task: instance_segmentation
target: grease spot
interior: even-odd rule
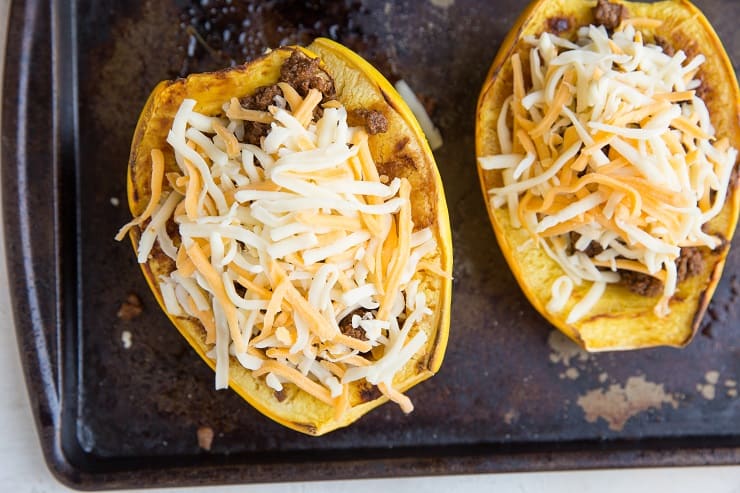
[[[552,363],[561,363],[566,366],[570,366],[572,360],[585,361],[589,359],[589,354],[559,331],[553,331],[549,334],[547,342],[552,351],[549,358]]]
[[[200,448],[206,451],[210,451],[211,449],[214,437],[214,430],[209,426],[202,426],[197,429],[197,438],[198,444]]]
[[[446,9],[454,5],[455,1],[456,0],[430,0],[430,3],[434,6],[440,8]]]
[[[622,430],[626,422],[635,415],[653,408],[657,409],[668,403],[674,408],[678,407],[678,396],[665,392],[663,384],[657,384],[646,380],[644,376],[629,378],[623,388],[620,384],[611,385],[608,390],[600,389],[595,389],[579,397],[577,403],[583,409],[587,422],[594,423],[599,418],[604,419],[611,430],[616,431]]]
[[[702,396],[704,398],[708,400],[713,400],[716,395],[716,389],[714,385],[709,384],[703,385],[705,384],[697,384],[696,388]]]
[[[719,381],[720,373],[717,371],[709,371],[705,373],[704,378],[705,382],[699,383],[696,386],[696,390],[707,400],[713,400],[716,396],[717,392],[716,390],[716,386]]]
[[[512,409],[505,413],[504,418],[504,422],[508,425],[510,425],[519,419],[519,414],[516,410]]]
[[[719,380],[719,372],[717,371],[708,371],[705,375],[705,380],[709,383],[714,385],[715,383],[716,385]]]
[[[572,368],[572,367],[567,369],[564,373],[560,373],[559,377],[562,379],[567,378],[571,380],[576,380],[580,375],[580,371],[576,368]]]

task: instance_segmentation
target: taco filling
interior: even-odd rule
[[[280,401],[285,384],[292,384],[334,408],[338,417],[350,407],[348,386],[357,381],[396,402],[407,413],[413,409],[410,399],[393,387],[394,376],[426,345],[427,333],[418,326],[432,315],[427,291],[420,286],[420,272],[449,277],[441,266],[435,236],[429,226],[414,230],[409,180],[379,174],[368,145],[368,135],[387,132],[388,123],[382,113],[368,109],[349,112],[337,99],[333,78],[320,67],[319,60],[295,50],[282,66],[278,83],[261,87],[248,97],[223,101],[223,113],[212,117],[195,111],[196,99],[183,99],[167,137],[178,171],[165,173],[161,149],[152,150],[151,197],[147,209],[119,232],[120,239],[131,226],[141,225],[142,233],[137,248],[138,261],[145,264],[157,247],[174,263],[170,274],[159,276],[159,288],[169,315],[198,320],[205,331],[209,357],[215,361],[216,388],[228,387],[230,356],[273,390]]]
[[[656,297],[654,311],[658,317],[666,317],[679,282],[703,270],[703,254],[722,246],[726,240],[704,226],[721,212],[727,196],[737,155],[727,138],[716,134],[701,94],[701,83],[697,75],[705,57],[700,54],[690,57],[682,51],[665,50],[656,39],[646,39],[639,28],[660,26],[661,20],[622,17],[621,5],[600,1],[595,17],[610,25],[580,26],[575,40],[547,32],[522,38],[529,48],[511,56],[513,78],[510,95],[505,99],[495,127],[500,152],[477,159],[482,170],[497,170],[497,179],[488,190],[491,208],[507,209],[511,226],[527,230],[531,242],[535,242],[560,266],[564,274],[553,283],[546,310],[551,313],[562,313],[574,287],[586,281],[593,283],[587,294],[564,315],[570,325],[584,317],[599,300],[609,284],[620,283],[638,294]]]

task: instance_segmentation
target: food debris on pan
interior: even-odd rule
[[[143,305],[139,296],[134,293],[129,293],[126,298],[122,303],[117,313],[118,318],[124,321],[130,321],[140,316],[143,310]]]
[[[606,390],[599,388],[590,391],[578,398],[578,404],[583,410],[587,422],[594,423],[600,418],[606,421],[611,431],[621,431],[630,418],[642,412],[652,409],[660,409],[665,404],[678,408],[680,397],[675,394],[666,392],[663,384],[657,384],[649,381],[643,376],[636,376],[628,379],[624,386],[618,384],[612,385]]]
[[[210,451],[211,449],[214,438],[214,430],[209,426],[202,426],[197,429],[197,438],[198,446],[205,451]]]
[[[367,59],[393,82],[398,78],[393,70],[394,62],[389,58],[377,36],[363,30],[362,21],[369,11],[361,1],[331,1],[301,2],[293,0],[277,0],[273,1],[247,0],[236,2],[225,0],[214,0],[206,1],[192,0],[183,4],[180,15],[180,50],[181,55],[180,76],[238,65],[261,56],[265,49],[288,45],[307,45],[316,37],[326,37],[343,44]]]

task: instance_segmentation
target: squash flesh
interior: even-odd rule
[[[576,287],[562,314],[555,315],[545,309],[553,282],[563,274],[563,270],[538,247],[520,248],[529,237],[525,230],[512,227],[507,209],[492,209],[490,201],[486,200],[490,218],[502,251],[522,289],[534,307],[551,323],[585,348],[591,351],[641,348],[661,345],[682,346],[688,343],[698,328],[703,313],[718,282],[727,253],[727,245],[704,255],[705,269],[697,276],[691,277],[680,283],[670,305],[671,314],[663,319],[653,313],[655,299],[633,293],[621,286],[609,285],[600,301],[584,319],[574,323],[566,323],[565,318],[569,310],[590,288],[591,283]],[[704,98],[718,137],[727,137],[736,149],[740,143],[740,132],[737,126],[739,102],[737,83],[730,63],[716,34],[702,14],[687,1],[665,1],[652,4],[622,2],[631,18],[661,19],[662,24],[655,30],[639,29],[652,39],[655,35],[676,49],[684,49],[690,57],[702,53],[707,59],[699,73],[708,96]],[[503,101],[512,91],[511,55],[515,53],[526,54],[522,37],[546,32],[554,19],[566,19],[569,26],[568,32],[559,34],[565,38],[579,27],[593,22],[592,4],[580,1],[542,0],[531,4],[522,15],[502,46],[490,70],[479,99],[476,132],[476,154],[482,156],[499,153],[496,131],[496,123]],[[709,223],[710,230],[729,240],[734,231],[740,205],[736,185],[732,183],[728,192],[728,197],[720,214]],[[500,172],[478,169],[484,195],[488,198],[488,189],[501,183]]]
[[[404,150],[421,171],[408,177],[413,186],[412,215],[415,223],[429,223],[438,245],[437,257],[443,270],[451,272],[451,239],[447,212],[441,181],[428,145],[408,109],[387,81],[355,53],[329,40],[318,39],[306,49],[300,47],[309,57],[321,56],[323,68],[334,78],[339,100],[349,110],[356,107],[381,109],[389,121],[389,132],[369,137],[371,152],[376,161],[386,161],[395,157],[393,150],[397,140],[407,138],[409,143]],[[165,142],[173,117],[183,99],[190,98],[197,100],[196,111],[209,115],[220,113],[222,104],[231,98],[247,96],[259,87],[274,83],[278,78],[282,64],[291,54],[293,48],[280,48],[272,51],[260,59],[242,66],[213,73],[193,75],[183,80],[160,83],[154,90],[143,110],[134,136],[129,164],[128,185],[129,205],[134,216],[140,214],[148,201],[151,170],[149,154],[154,147],[164,150],[166,171],[175,171],[174,154]],[[342,417],[334,417],[334,408],[287,384],[284,399],[279,401],[263,379],[255,378],[232,358],[229,371],[231,387],[260,412],[283,425],[311,435],[319,435],[351,423],[373,408],[385,402],[387,398],[370,395],[359,385],[351,385],[349,399],[352,406]],[[419,326],[428,336],[420,357],[395,375],[394,388],[404,391],[435,373],[441,364],[447,341],[451,287],[451,281],[431,274],[422,274],[420,280],[434,314]],[[157,279],[175,269],[174,262],[155,249],[150,260],[141,266],[148,283],[161,307],[165,309]],[[205,342],[205,332],[201,326],[189,319],[170,316],[171,321],[197,353],[214,369],[215,362],[204,355],[210,348]],[[135,249],[142,230],[133,227],[130,234]]]

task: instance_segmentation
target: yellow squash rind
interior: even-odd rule
[[[207,114],[219,113],[223,103],[231,98],[247,96],[259,87],[277,82],[281,66],[295,48],[310,56],[321,58],[323,68],[334,78],[338,99],[350,110],[357,107],[371,108],[383,112],[389,122],[389,132],[371,136],[369,142],[374,159],[379,163],[395,158],[394,146],[398,141],[409,137],[403,153],[411,157],[418,171],[406,176],[412,184],[412,213],[415,223],[428,222],[434,232],[438,245],[439,263],[444,271],[452,272],[452,252],[450,226],[441,179],[425,137],[408,107],[386,79],[356,53],[328,39],[316,39],[308,48],[289,47],[272,50],[261,58],[247,64],[213,73],[195,74],[180,80],[162,82],[154,89],[141,114],[133,139],[128,171],[128,197],[132,215],[137,216],[145,208],[150,192],[151,167],[149,156],[152,147],[164,151],[167,171],[176,171],[174,155],[165,140],[175,114],[184,97],[198,100],[195,110]],[[358,384],[352,384],[350,395],[351,409],[337,420],[333,408],[290,385],[285,385],[285,399],[278,402],[272,389],[232,359],[229,370],[229,386],[260,412],[282,425],[310,435],[320,435],[350,424],[388,399],[363,392]],[[428,334],[427,342],[421,353],[396,375],[393,386],[402,392],[433,375],[440,367],[446,348],[450,320],[451,280],[427,273],[420,276],[430,306],[434,312],[431,320],[419,325]],[[141,266],[148,283],[160,306],[166,312],[158,283],[159,276],[169,274],[175,267],[173,262],[155,247],[149,261]],[[201,325],[193,320],[168,315],[181,334],[212,369],[216,363],[206,356],[205,332]],[[136,249],[141,232],[140,228],[132,228],[130,236]]]
[[[657,299],[636,294],[619,285],[609,285],[603,297],[587,316],[573,324],[566,323],[565,318],[571,307],[586,295],[591,283],[576,287],[565,309],[559,314],[549,313],[546,309],[552,283],[563,274],[562,269],[537,246],[521,247],[529,237],[525,230],[512,228],[506,209],[492,209],[487,191],[501,178],[495,171],[485,171],[479,168],[479,175],[490,218],[502,252],[523,291],[533,306],[553,325],[589,351],[620,350],[643,348],[663,345],[681,347],[689,343],[696,331],[721,275],[740,209],[740,195],[737,191],[737,182],[731,183],[726,203],[719,216],[709,223],[709,230],[729,240],[722,247],[704,255],[706,268],[701,274],[687,279],[681,283],[670,304],[671,314],[665,318],[656,317],[653,309]],[[702,53],[707,58],[698,74],[706,90],[705,100],[717,135],[727,137],[735,148],[740,149],[740,93],[733,68],[719,38],[703,14],[687,0],[670,0],[650,4],[621,1],[612,2],[624,5],[630,18],[644,17],[663,20],[663,24],[652,32],[641,29],[648,39],[658,36],[676,50],[683,49],[689,57]],[[479,98],[476,119],[476,155],[483,156],[500,152],[496,135],[496,121],[503,101],[512,91],[510,58],[515,52],[524,53],[523,37],[547,32],[548,20],[557,18],[569,20],[571,35],[580,26],[593,23],[592,8],[596,3],[580,0],[536,0],[527,7],[507,36],[490,69]]]

